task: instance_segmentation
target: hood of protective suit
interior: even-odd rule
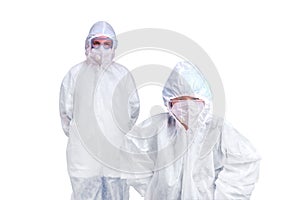
[[[197,67],[186,61],[177,63],[166,82],[164,88],[162,92],[163,98],[165,105],[172,99],[177,97],[184,96],[189,96],[198,98],[203,100],[207,103],[211,104],[212,100],[212,93],[210,88],[206,80],[202,74]]]
[[[112,60],[114,56],[114,52],[117,46],[117,39],[114,30],[110,24],[104,21],[98,21],[100,22],[96,22],[91,28],[85,42],[85,52],[86,56],[89,56],[92,52],[91,44],[91,40],[96,37],[104,36],[108,37],[113,40],[113,45],[109,52],[104,52],[105,55],[103,56],[109,57],[110,60]],[[108,54],[110,55],[107,55]]]
[[[202,118],[207,118],[208,114],[211,114],[213,109],[212,102],[212,93],[208,83],[199,69],[195,66],[187,61],[177,63],[166,82],[164,88],[162,92],[164,103],[168,108],[170,113],[171,112],[169,104],[170,100],[182,96],[188,96],[198,98],[204,101],[205,105],[201,114]]]

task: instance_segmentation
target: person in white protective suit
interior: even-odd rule
[[[171,199],[192,200],[208,200],[249,199],[254,188],[254,185],[258,179],[260,157],[248,140],[235,130],[232,126],[225,122],[222,118],[213,116],[212,94],[209,85],[199,70],[190,63],[185,61],[177,64],[168,79],[165,85],[162,93],[165,104],[169,112],[157,115],[145,121],[130,134],[126,143],[128,149],[135,152],[139,151],[147,154],[154,164],[152,176],[142,179],[130,179],[131,185],[137,189],[146,200],[167,200]],[[139,140],[136,136],[132,137],[131,134],[139,134]],[[149,169],[149,165],[145,167],[145,172]]]
[[[71,69],[64,78],[61,86],[59,103],[62,126],[65,133],[69,138],[67,149],[67,164],[73,190],[72,199],[77,200],[124,200],[129,199],[129,187],[125,179],[122,179],[117,169],[118,167],[119,155],[106,148],[107,144],[113,144],[117,150],[122,141],[122,135],[131,129],[137,119],[139,112],[139,98],[136,89],[135,83],[131,74],[125,67],[113,61],[115,50],[117,46],[117,39],[114,31],[109,23],[101,21],[94,24],[91,28],[85,42],[86,60],[78,64]],[[114,163],[112,164],[102,156],[109,156]]]

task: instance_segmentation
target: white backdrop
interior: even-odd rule
[[[58,99],[60,84],[64,75],[71,67],[84,59],[84,40],[92,24],[100,20],[108,21],[118,33],[140,28],[162,28],[172,30],[185,35],[198,43],[209,55],[217,67],[225,87],[227,118],[238,130],[252,142],[262,156],[260,179],[253,194],[253,200],[278,199],[299,199],[299,142],[298,117],[300,97],[298,86],[300,85],[299,72],[300,65],[299,56],[300,50],[299,5],[297,1],[268,1],[264,0],[244,1],[239,0],[217,1],[154,1],[79,1],[50,1],[1,1],[0,6],[0,51],[0,87],[1,95],[0,114],[1,120],[0,137],[0,199],[36,199],[51,200],[70,199],[71,188],[66,168],[65,149],[67,140],[61,128],[58,110]],[[140,92],[145,100],[160,91],[156,89]],[[131,191],[132,199],[141,199],[137,193]]]

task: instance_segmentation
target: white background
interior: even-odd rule
[[[217,1],[143,1],[60,1],[56,0],[48,1],[2,1],[0,7],[0,50],[0,81],[1,100],[0,115],[1,119],[0,134],[0,199],[41,199],[58,200],[69,199],[71,190],[66,167],[65,150],[67,139],[61,130],[58,108],[58,97],[61,80],[71,67],[84,59],[84,40],[92,24],[100,20],[105,20],[111,23],[117,33],[143,28],[163,28],[181,33],[195,41],[207,52],[217,67],[225,87],[227,112],[227,119],[244,135],[250,140],[260,153],[262,157],[260,179],[253,193],[253,200],[278,199],[299,199],[299,138],[299,85],[300,49],[299,6],[297,1],[268,1],[264,0],[244,1],[239,0]],[[132,193],[132,199],[140,199],[136,193]]]

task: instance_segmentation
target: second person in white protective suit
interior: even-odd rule
[[[118,168],[119,155],[112,152],[104,145],[113,143],[117,149],[122,142],[121,137],[134,125],[139,113],[139,100],[136,89],[134,80],[128,70],[123,66],[113,61],[115,50],[117,46],[117,39],[114,31],[109,23],[101,21],[94,24],[90,30],[85,42],[86,60],[73,67],[66,75],[62,83],[60,93],[60,115],[64,132],[69,137],[67,149],[67,160],[68,170],[72,185],[73,192],[72,199],[77,200],[124,200],[129,199],[129,187],[125,179],[120,178],[120,172],[115,168]],[[109,161],[114,161],[114,166],[110,165]],[[108,157],[111,160],[104,160]]]
[[[163,90],[163,98],[169,112],[157,115],[144,122],[137,128],[133,131],[149,136],[139,139],[128,136],[127,146],[130,149],[140,149],[140,152],[147,152],[154,165],[152,176],[144,179],[131,179],[131,184],[148,200],[225,200],[249,199],[254,188],[254,185],[258,179],[260,157],[247,139],[238,132],[221,118],[217,118],[212,115],[212,95],[208,83],[197,68],[188,62],[180,62],[175,67],[168,79]]]

